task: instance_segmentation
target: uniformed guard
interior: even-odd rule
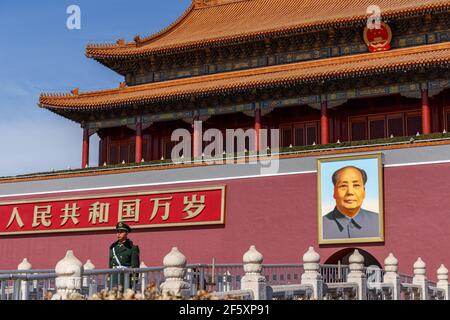
[[[139,247],[134,245],[132,241],[128,239],[128,235],[131,231],[131,228],[126,224],[120,221],[116,226],[118,240],[111,245],[109,252],[109,268],[139,268],[140,264],[140,254]],[[125,277],[124,274],[115,274],[111,276],[112,287],[116,287],[120,285],[124,288]],[[130,276],[129,287],[131,289],[133,282],[137,282],[138,276],[133,274]]]

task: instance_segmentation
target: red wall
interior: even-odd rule
[[[210,263],[215,256],[217,263],[240,263],[243,255],[252,244],[264,255],[265,263],[300,263],[304,252],[312,245],[320,254],[323,262],[335,252],[349,246],[362,248],[376,257],[381,264],[391,251],[399,260],[401,273],[412,274],[412,266],[419,255],[427,264],[428,276],[433,279],[440,264],[450,265],[450,164],[431,165],[385,168],[385,244],[317,246],[316,174],[306,174],[234,180],[211,183],[207,185],[227,184],[226,221],[225,227],[212,227],[149,230],[132,233],[130,237],[141,249],[141,259],[149,266],[162,265],[163,258],[175,245],[188,257],[188,263]],[[0,269],[15,269],[24,257],[28,258],[34,268],[53,268],[69,248],[74,250],[76,256],[84,262],[89,258],[98,268],[107,266],[108,248],[115,239],[114,231],[100,234],[81,234],[26,236],[0,239]],[[174,186],[164,186],[151,189],[168,189]]]

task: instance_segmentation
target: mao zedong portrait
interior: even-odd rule
[[[361,238],[379,237],[379,213],[366,210],[362,208],[366,194],[367,173],[362,169],[352,166],[348,166],[335,171],[332,177],[334,188],[334,192],[333,196],[336,203],[334,210],[325,215],[322,220],[323,239],[338,239]]]

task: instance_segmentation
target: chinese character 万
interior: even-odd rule
[[[135,199],[137,200],[120,200],[119,203],[118,221],[125,222],[138,222],[139,220],[140,204],[140,199]]]
[[[190,201],[188,196],[184,196],[184,203],[185,207],[183,211],[187,213],[188,215],[187,217],[183,218],[185,220],[192,219],[201,214],[205,207],[206,207],[205,202],[205,197],[204,195],[200,196],[200,199],[197,198],[197,195],[193,195],[192,199]]]
[[[162,207],[164,207],[164,215],[162,216],[162,220],[164,221],[168,220],[170,212],[170,202],[160,203],[160,201],[169,201],[173,199],[173,197],[168,197],[164,198],[156,198],[149,200],[155,203],[154,204],[153,210],[151,215],[150,220],[151,221],[155,218],[159,208]]]

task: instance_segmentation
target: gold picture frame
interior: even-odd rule
[[[384,242],[384,200],[383,157],[382,152],[381,153],[371,154],[325,158],[319,158],[317,161],[317,194],[318,204],[317,208],[318,228],[318,241],[320,245],[331,244],[360,243],[371,243]],[[335,192],[337,188],[332,176],[344,167],[355,167],[360,170],[362,179],[363,175],[362,170],[366,176],[366,180],[364,184],[364,196],[359,205],[358,212],[353,219],[343,214],[339,210],[335,196],[340,197],[339,193]],[[368,188],[370,192],[370,203],[378,212],[368,210],[364,208],[364,202],[366,199]],[[345,228],[347,222],[347,227],[351,230],[355,227],[354,234],[363,234],[367,231],[367,236],[353,236],[348,229]],[[332,198],[335,203],[335,207],[328,212],[332,203],[330,199],[330,188],[332,188]],[[358,203],[359,200],[352,199],[351,201]],[[376,220],[378,224],[378,229],[375,223]],[[373,199],[376,192],[376,200]],[[373,179],[376,175],[377,179]]]

